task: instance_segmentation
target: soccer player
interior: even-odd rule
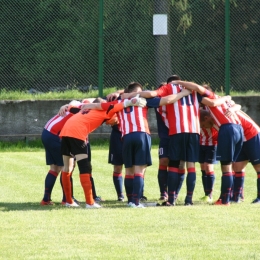
[[[188,175],[186,179],[187,191],[184,204],[188,206],[193,204],[192,198],[196,180],[195,163],[198,159],[199,149],[199,136],[200,132],[199,117],[199,103],[203,97],[195,91],[190,94],[180,99],[171,105],[167,105],[167,117],[169,124],[169,135],[170,139],[169,144],[169,156],[168,179],[168,201],[164,204],[167,206],[174,206],[178,187],[180,180],[179,168],[181,160],[182,161],[186,162]],[[172,83],[175,78],[169,77],[167,80],[168,84],[154,91],[142,91],[139,95],[145,98],[157,97],[163,97],[168,95],[181,93],[184,88],[179,84]],[[125,96],[125,98],[134,96],[134,92],[133,95]]]
[[[202,175],[202,181],[204,192],[204,196],[200,199],[203,201],[208,203],[212,203],[213,201],[212,194],[215,180],[214,165],[216,162],[216,155],[217,143],[218,131],[213,127],[209,128],[201,128],[200,137],[200,144],[199,161],[201,169]]]
[[[51,200],[51,194],[57,178],[63,166],[63,162],[61,152],[61,141],[59,137],[59,134],[66,121],[74,114],[67,111],[64,116],[56,115],[49,120],[44,127],[41,137],[42,142],[44,146],[46,159],[46,164],[51,166],[46,176],[45,180],[45,184],[44,195],[42,200],[40,204],[43,205],[53,205],[53,202]],[[73,158],[72,158],[71,164],[75,163]],[[64,192],[63,194],[62,204],[63,204],[63,200],[65,196]]]
[[[104,121],[113,117],[114,113],[128,106],[133,106],[141,105],[141,99],[135,99],[135,104],[130,100],[114,106],[109,103],[107,109],[110,111],[102,110],[102,103],[107,102],[99,98],[90,104],[86,104],[82,106],[83,110],[68,120],[62,129],[60,135],[62,139],[62,147],[61,147],[64,165],[64,169],[62,172],[62,180],[66,197],[66,206],[71,207],[78,207],[78,204],[73,201],[70,186],[70,178],[72,170],[72,166],[70,163],[71,158],[75,156],[76,158],[80,174],[80,181],[85,195],[86,203],[86,208],[98,208],[102,207],[93,200],[91,183],[90,179],[91,175],[91,163],[89,162],[86,147],[86,137],[103,123]],[[88,109],[95,108],[100,110],[85,110]]]
[[[74,105],[82,103],[75,101],[70,101],[72,102],[61,107],[59,113],[50,119],[46,124],[43,129],[41,139],[44,146],[46,159],[46,164],[50,165],[50,169],[46,176],[45,180],[45,184],[44,195],[40,205],[53,205],[53,202],[51,200],[51,194],[57,178],[63,167],[63,161],[61,151],[61,140],[59,134],[62,128],[68,119],[72,116],[79,111],[79,109],[68,111],[68,107],[73,103]],[[61,178],[60,177],[61,188],[62,186],[63,197],[61,202],[62,206],[66,204],[66,200]],[[71,183],[72,197],[77,204],[79,202],[74,198],[73,193],[73,180],[71,176]],[[89,103],[93,101],[92,99],[85,99],[81,102],[85,103]],[[95,187],[93,178],[91,178],[92,186],[93,190],[95,191]],[[89,141],[87,144],[88,154],[90,154],[90,146]],[[95,192],[93,194],[95,200],[101,198],[97,196]],[[71,165],[75,165],[74,159],[71,159]]]
[[[250,161],[255,170],[257,174],[257,198],[251,203],[260,203],[260,156],[259,152],[260,146],[260,128],[247,114],[242,111],[237,111],[236,113],[240,120],[244,131],[244,140],[243,144],[242,149],[233,165],[233,169],[235,173],[234,185],[233,192],[233,196],[232,201],[238,204],[241,200],[243,187],[245,174],[245,168],[249,161]]]
[[[203,95],[207,96],[202,98],[201,103],[208,107],[210,113],[214,120],[214,122],[219,129],[218,137],[217,156],[217,160],[219,160],[221,164],[222,175],[221,188],[221,195],[219,200],[215,202],[215,205],[230,205],[231,190],[233,183],[232,164],[237,158],[241,150],[243,143],[243,129],[241,125],[241,122],[234,112],[229,114],[229,110],[231,110],[230,96],[218,97],[212,92],[201,86],[197,84],[192,82],[176,81],[175,84],[180,84],[189,89],[197,91]],[[212,126],[212,124],[208,124],[208,120],[211,121],[211,118],[201,117],[200,124],[201,122],[201,126],[206,128]]]

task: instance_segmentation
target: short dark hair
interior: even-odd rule
[[[142,85],[138,82],[133,82],[129,83],[129,84],[124,91],[124,93],[127,93],[136,92],[137,88],[141,88],[142,91],[143,89]]]
[[[167,80],[167,84],[171,82],[172,81],[177,80],[181,80],[180,76],[176,74],[174,74],[170,76]]]
[[[105,101],[105,100],[99,97],[97,97],[97,99],[96,97],[92,103],[104,103]]]

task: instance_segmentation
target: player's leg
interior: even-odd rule
[[[131,151],[133,160],[134,171],[133,188],[133,198],[132,200],[136,207],[142,207],[142,205],[139,205],[144,186],[144,175],[146,167],[151,165],[152,164],[150,151],[151,147],[151,139],[150,135],[147,134],[142,132],[133,132],[135,133],[128,134],[128,135],[132,141],[132,147]]]
[[[233,185],[232,162],[236,161],[237,158],[242,148],[243,142],[243,131],[241,125],[231,124],[225,124],[220,127],[218,136],[217,157],[221,164],[222,177],[221,178],[221,192],[220,199],[214,204],[219,205],[229,205],[231,193],[232,185]]]
[[[45,178],[44,185],[44,194],[43,198],[41,202],[41,205],[52,205],[51,198],[51,194],[57,178],[63,166],[63,162],[61,152],[60,153],[61,146],[61,142],[59,137],[51,133],[45,129],[44,129],[42,133],[42,142],[44,146],[45,150],[46,160],[46,164],[51,166]]]
[[[121,137],[121,132],[116,128],[112,128],[112,131],[110,137],[109,150],[108,159],[108,163],[112,164],[113,166],[113,182],[116,192],[118,201],[124,201],[123,188],[123,183],[124,181],[122,172],[123,168],[122,144]]]
[[[168,167],[169,161],[168,154],[169,138],[161,138],[160,141],[158,151],[159,160],[158,175],[157,173],[158,182],[160,193],[160,197],[159,199],[164,201],[168,199],[167,185],[168,173]]]
[[[186,152],[185,156],[187,163],[187,176],[186,180],[187,192],[185,200],[185,205],[190,206],[188,205],[193,205],[193,201],[192,200],[196,182],[196,175],[195,162],[199,162],[199,140],[200,136],[198,134],[192,133],[185,133],[184,136],[185,139],[184,142],[186,145]]]

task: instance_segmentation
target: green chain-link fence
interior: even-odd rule
[[[1,5],[0,22],[1,31],[0,36],[1,55],[0,60],[0,88],[10,90],[27,90],[32,89],[43,92],[77,88],[85,92],[90,88],[117,86],[122,89],[131,81],[138,81],[148,88],[153,88],[173,73],[179,74],[182,79],[194,81],[198,83],[208,82],[216,89],[225,89],[225,83],[230,74],[230,90],[241,91],[260,91],[260,0],[254,0],[216,0],[83,0],[0,0]],[[230,16],[227,12],[227,2],[230,9]],[[166,16],[167,25],[163,22]]]

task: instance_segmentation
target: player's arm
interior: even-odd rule
[[[106,97],[108,101],[112,101],[118,99],[118,97],[124,93],[124,90],[117,90],[116,92],[108,94]]]
[[[160,100],[160,104],[159,104],[160,106],[164,105],[171,104],[177,101],[183,97],[188,95],[192,92],[190,90],[186,89],[182,89],[182,91],[180,93],[176,94],[169,95],[161,98]]]
[[[98,110],[103,110],[101,104],[104,104],[102,103],[87,103],[89,104],[84,104],[81,106],[81,110],[87,110],[91,109]]]
[[[138,94],[140,97],[147,98],[152,98],[158,96],[157,92],[155,91],[142,91],[140,92],[134,92],[128,93],[124,93],[121,95],[122,99],[130,99],[137,96]]]
[[[228,108],[226,112],[225,113],[226,116],[231,117],[233,114],[234,116],[234,113],[241,110],[241,105],[237,104],[232,100],[231,99],[231,104],[232,106]]]
[[[181,85],[187,89],[198,92],[199,93],[202,95],[204,95],[208,90],[202,86],[193,82],[182,81],[180,80],[175,80],[177,81],[173,81],[172,84],[176,84],[177,86],[177,84]]]
[[[227,96],[220,97],[212,99],[213,98],[203,97],[201,103],[205,105],[210,107],[214,107],[219,106],[226,102],[230,102],[231,100],[231,96],[227,95]]]

